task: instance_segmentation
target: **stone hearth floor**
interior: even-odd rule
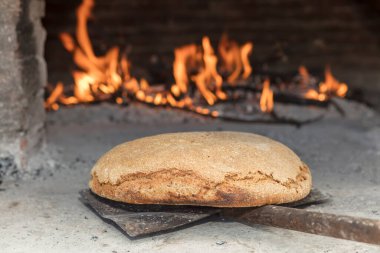
[[[6,181],[0,185],[0,252],[107,252],[111,253],[142,252],[380,252],[380,247],[366,244],[257,225],[252,227],[232,222],[210,222],[174,232],[136,240],[130,240],[112,226],[102,221],[78,200],[78,191],[87,187],[91,167],[100,155],[115,145],[125,141],[152,134],[177,131],[212,130],[228,130],[252,132],[268,136],[282,142],[292,148],[312,169],[314,186],[331,195],[331,202],[308,208],[313,210],[380,219],[380,127],[378,115],[371,113],[364,118],[330,118],[298,128],[289,125],[262,124],[225,122],[218,120],[181,120],[157,123],[116,121],[109,118],[96,122],[84,120],[72,122],[60,121],[56,114],[48,114],[46,150],[40,156],[43,166],[37,177],[16,181]],[[70,114],[70,110],[62,110],[59,115]]]

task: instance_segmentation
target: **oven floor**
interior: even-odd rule
[[[23,181],[7,181],[0,185],[0,252],[108,252],[112,253],[139,252],[331,252],[380,252],[380,247],[372,245],[314,235],[257,225],[252,227],[230,222],[210,222],[178,231],[137,240],[130,240],[117,229],[101,220],[78,200],[78,191],[87,187],[91,167],[100,155],[115,145],[131,139],[153,134],[176,131],[205,130],[229,130],[253,132],[268,136],[287,144],[312,168],[314,186],[331,195],[332,200],[328,203],[308,208],[322,211],[380,219],[380,127],[378,115],[372,115],[373,119],[342,119],[330,118],[298,128],[288,125],[234,123],[215,120],[187,121],[171,123],[132,123],[107,120],[96,122],[86,121],[70,123],[59,121],[57,115],[49,114],[46,152],[40,155],[45,167],[36,178]]]

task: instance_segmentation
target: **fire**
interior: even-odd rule
[[[243,75],[242,73],[243,79],[247,79],[251,74],[252,72],[252,68],[249,60],[249,56],[252,52],[253,48],[253,43],[250,42],[246,43],[241,47],[241,52],[240,54],[243,66]]]
[[[119,47],[112,47],[102,56],[95,55],[87,28],[87,23],[94,5],[94,0],[83,0],[76,12],[77,22],[75,38],[67,33],[60,33],[60,39],[65,49],[73,55],[73,59],[79,69],[72,72],[74,81],[73,96],[66,96],[64,86],[60,81],[50,94],[45,103],[45,108],[56,110],[60,107],[58,103],[66,105],[113,99],[118,105],[123,103],[123,97],[128,96],[142,102],[158,106],[163,105],[190,110],[205,115],[218,116],[218,112],[199,106],[195,106],[194,102],[189,93],[189,87],[194,84],[208,105],[213,105],[219,100],[227,100],[227,94],[221,89],[224,81],[218,70],[218,58],[215,54],[209,38],[203,37],[201,47],[194,44],[176,48],[174,52],[173,73],[175,83],[171,85],[170,90],[155,90],[145,79],[137,80],[130,72],[131,64],[125,54],[121,55]],[[249,56],[252,50],[253,44],[249,42],[240,47],[235,42],[228,42],[234,45],[233,54],[233,63],[227,68],[231,75],[227,80],[231,83],[240,78],[244,79],[248,78],[252,70],[249,61]],[[223,38],[218,48],[223,49]]]
[[[249,61],[249,56],[252,52],[253,48],[253,43],[249,42],[240,47],[236,42],[228,40],[228,35],[224,34],[221,39],[218,49],[223,63],[222,68],[223,70],[232,73],[228,76],[227,81],[233,85],[239,77],[243,77],[243,79],[247,79],[250,75],[252,71],[252,68]]]
[[[191,81],[194,82],[199,92],[209,105],[213,105],[219,100],[223,100],[227,99],[226,93],[221,89],[224,81],[221,75],[218,71],[218,57],[216,56],[209,37],[205,36],[202,40],[202,44],[200,48],[192,44],[175,49],[175,59],[173,63],[173,75],[176,83],[171,86],[171,92],[177,97],[187,93]],[[249,54],[252,52],[253,43],[247,43],[240,48],[236,42],[228,42],[235,46],[232,50],[226,47],[226,42],[223,36],[219,46],[219,53],[220,53],[227,71],[233,73],[227,78],[227,82],[231,84],[239,78],[245,79],[250,76],[252,69],[249,62]],[[190,69],[197,74],[189,76]]]
[[[226,94],[222,90],[223,79],[217,71],[217,62],[218,60],[214,53],[214,51],[211,45],[210,39],[207,37],[203,37],[202,41],[203,57],[203,65],[200,69],[198,74],[192,77],[192,79],[195,83],[198,89],[209,105],[213,105],[217,99],[226,99]],[[212,91],[214,85],[215,94]]]
[[[87,22],[94,4],[93,0],[84,0],[77,10],[77,25],[76,42],[68,33],[61,33],[60,38],[66,50],[73,54],[74,61],[81,70],[74,71],[72,74],[74,81],[74,96],[68,97],[64,96],[63,84],[58,84],[45,103],[45,107],[49,108],[50,105],[54,104],[53,100],[57,100],[63,104],[89,103],[104,98],[108,98],[120,88],[122,80],[117,70],[118,66],[119,49],[115,47],[110,49],[105,56],[97,57],[94,53],[91,42],[88,35],[87,28]]]
[[[273,109],[274,105],[273,92],[270,87],[270,83],[269,79],[266,79],[263,84],[263,87],[260,99],[260,108],[262,112],[271,112]]]
[[[329,66],[327,66],[325,70],[325,81],[320,83],[319,88],[320,93],[335,95],[341,97],[345,97],[346,94],[348,90],[348,86],[344,83],[339,82],[332,74],[331,70]]]
[[[121,52],[120,47],[112,47],[103,55],[99,56],[95,54],[87,28],[87,24],[94,6],[94,0],[83,0],[76,12],[77,23],[75,37],[67,33],[60,33],[60,39],[65,49],[70,52],[77,67],[72,73],[74,81],[71,91],[73,95],[68,95],[63,83],[59,82],[52,88],[49,96],[45,102],[45,108],[54,110],[58,110],[60,104],[66,105],[111,100],[118,104],[122,104],[127,100],[132,99],[156,106],[167,106],[179,108],[214,117],[218,117],[220,113],[207,108],[221,101],[228,99],[228,94],[222,89],[227,85],[235,86],[239,81],[248,79],[252,73],[252,66],[249,59],[254,47],[253,42],[247,42],[241,45],[229,39],[227,35],[223,35],[217,48],[217,56],[209,37],[203,36],[201,45],[191,44],[174,49],[173,73],[174,83],[169,86],[162,86],[152,85],[145,79],[138,79],[131,74],[132,65],[127,56]],[[344,97],[347,92],[347,85],[336,80],[333,76],[329,68],[326,68],[325,81],[320,83],[318,89],[311,88],[305,92],[305,97],[323,101],[334,95]],[[273,94],[269,79],[264,81],[260,100],[260,110],[265,113],[270,113],[274,107]],[[306,68],[301,66],[299,70],[302,79],[301,84],[306,87],[309,83],[310,76]]]
[[[175,49],[175,59],[173,63],[173,73],[176,83],[172,85],[171,90],[174,95],[178,96],[182,93],[187,93],[189,84],[188,72],[188,68],[190,60],[194,63],[197,53],[197,48],[195,44],[190,45],[184,46],[180,48]]]
[[[325,72],[325,80],[319,83],[318,89],[311,88],[304,94],[305,98],[318,100],[321,101],[325,101],[332,96],[345,97],[348,90],[348,86],[344,83],[339,82],[332,74],[330,67],[326,65]],[[299,73],[303,80],[302,84],[308,84],[310,76],[305,66],[301,66],[299,69]]]
[[[50,108],[54,110],[58,110],[59,109],[59,105],[55,102],[60,98],[58,97],[62,96],[64,87],[63,83],[59,82],[51,93],[50,95],[45,102],[45,108]]]
[[[301,65],[298,70],[299,74],[301,78],[300,82],[302,86],[307,86],[310,82],[310,76],[309,72],[305,66]]]

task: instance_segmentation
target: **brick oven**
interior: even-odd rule
[[[37,153],[43,142],[44,136],[44,130],[45,112],[43,108],[43,95],[47,80],[47,75],[46,62],[44,58],[44,52],[46,32],[42,25],[41,19],[44,15],[45,9],[45,5],[44,1],[1,1],[1,36],[0,40],[1,66],[1,71],[0,80],[1,84],[0,101],[0,113],[1,117],[0,128],[0,173],[1,177],[5,175],[28,170],[31,162],[31,158]]]
[[[103,53],[113,44],[128,52],[128,56],[139,73],[147,79],[158,83],[170,81],[174,47],[200,41],[202,36],[207,35],[215,44],[224,32],[239,42],[254,41],[254,51],[251,57],[254,73],[288,73],[297,69],[299,65],[304,65],[318,73],[322,73],[325,64],[329,64],[338,78],[348,84],[354,98],[359,99],[373,105],[378,106],[380,51],[378,46],[379,36],[377,32],[380,26],[377,16],[379,6],[376,1],[363,2],[343,0],[332,3],[328,1],[317,2],[307,1],[180,1],[165,1],[160,3],[153,1],[98,1],[95,6],[88,26],[95,53]],[[63,80],[72,82],[69,72],[75,67],[69,54],[65,51],[58,35],[63,32],[74,34],[76,19],[75,11],[81,1],[57,1],[53,0],[13,1],[2,0],[2,8],[10,11],[2,14],[2,38],[1,51],[3,60],[1,82],[5,88],[1,90],[1,110],[2,120],[0,130],[3,134],[1,139],[1,174],[8,173],[16,168],[23,170],[30,166],[30,159],[43,142],[44,111],[42,106],[43,90],[48,82],[53,84]]]
[[[210,252],[223,250],[231,252],[302,252],[306,249],[329,252],[378,252],[378,247],[367,230],[363,232],[360,241],[343,233],[347,227],[358,234],[366,220],[374,223],[380,232],[380,156],[380,2],[375,0],[364,1],[350,0],[327,1],[289,0],[160,0],[0,0],[0,203],[0,248],[8,252],[42,251],[49,249],[54,252],[143,252],[147,251],[184,252]],[[334,216],[362,218],[360,225],[330,226],[335,237],[353,240],[343,240],[274,228],[272,219],[261,221],[261,225],[245,226],[239,223],[216,222],[213,218],[187,228],[130,241],[112,225],[104,223],[77,199],[81,191],[81,202],[97,200],[86,191],[91,168],[103,152],[124,141],[161,133],[195,131],[219,131],[223,130],[259,133],[284,143],[297,153],[311,168],[314,188],[328,198],[297,209],[301,213],[311,211],[330,221]],[[120,220],[109,214],[107,207],[100,205],[97,215],[110,217],[125,231]],[[290,217],[276,220],[280,227],[286,228],[293,224]],[[299,231],[327,235],[320,226],[314,232],[313,227]],[[301,223],[299,215],[296,226],[308,224],[308,217]]]

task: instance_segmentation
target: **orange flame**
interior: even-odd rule
[[[320,83],[319,88],[320,93],[328,94],[332,95],[336,95],[340,97],[345,97],[346,94],[348,90],[347,84],[339,82],[332,74],[331,70],[329,66],[327,66],[325,70],[325,81]]]
[[[207,37],[203,37],[202,41],[203,55],[203,60],[204,66],[200,70],[198,74],[192,77],[192,79],[195,83],[198,89],[209,105],[213,105],[217,99],[226,99],[226,94],[222,90],[222,86],[223,80],[217,71],[217,62],[218,60],[214,53],[214,51],[211,45],[210,39]],[[216,94],[212,92],[213,85],[215,86]]]
[[[348,86],[344,83],[339,82],[332,74],[330,67],[326,65],[325,72],[325,80],[319,84],[318,90],[310,88],[305,94],[305,98],[318,100],[321,101],[325,101],[332,96],[345,97],[348,90]],[[310,77],[306,67],[302,66],[299,68],[299,72],[303,80],[301,83],[307,84]]]
[[[54,110],[58,110],[59,109],[59,105],[56,102],[63,93],[64,89],[63,83],[61,82],[59,82],[53,90],[50,95],[46,100],[44,104],[44,105],[46,109],[51,108]]]
[[[112,99],[118,104],[122,104],[127,95],[139,101],[159,106],[166,105],[177,108],[181,108],[202,114],[217,117],[219,113],[203,107],[195,105],[188,88],[194,84],[200,94],[209,105],[213,105],[219,100],[227,100],[227,95],[222,89],[223,81],[234,86],[239,79],[248,79],[252,72],[252,67],[248,58],[253,50],[253,43],[249,42],[242,45],[228,39],[227,35],[223,35],[218,46],[218,50],[221,60],[219,61],[208,37],[203,37],[201,47],[194,44],[176,48],[174,52],[175,59],[173,63],[173,75],[175,82],[171,85],[170,90],[158,90],[144,79],[139,80],[131,75],[131,65],[125,54],[121,55],[119,47],[112,47],[102,56],[95,55],[87,28],[87,23],[94,5],[94,0],[83,0],[76,12],[77,23],[75,39],[69,33],[60,33],[60,39],[66,50],[72,54],[75,63],[79,69],[72,73],[74,81],[73,96],[66,96],[63,83],[59,82],[45,101],[45,108],[54,110],[58,110],[60,104],[67,105]],[[333,96],[344,97],[348,90],[347,85],[338,81],[332,74],[330,68],[326,66],[325,79],[318,87],[308,88],[303,96],[307,98],[324,101]],[[270,82],[268,78],[264,81],[260,101],[260,110],[268,113],[274,109],[273,92],[270,87]],[[310,86],[311,77],[306,67],[300,65],[299,72],[301,79],[301,85],[305,87]],[[221,72],[228,78],[223,80],[218,68],[218,61]]]
[[[273,92],[270,87],[270,83],[269,79],[266,79],[263,84],[263,87],[260,99],[260,108],[262,112],[268,112],[268,113],[272,111],[274,106]]]
[[[249,60],[249,56],[252,52],[253,48],[253,43],[249,42],[248,42],[241,47],[241,51],[240,53],[243,66],[243,79],[247,79],[251,74],[252,72],[252,68]]]
[[[73,72],[74,86],[74,96],[77,101],[70,99],[70,101],[63,100],[61,103],[69,102],[72,103],[86,103],[95,101],[99,97],[112,94],[116,92],[120,88],[122,80],[117,71],[118,65],[119,49],[115,47],[110,49],[104,57],[97,57],[94,53],[91,42],[88,35],[87,26],[87,22],[94,4],[93,0],[84,0],[78,8],[76,13],[78,22],[77,25],[76,39],[78,44],[76,45],[71,36],[65,33],[60,34],[60,38],[64,46],[68,51],[73,53],[74,61],[82,70]]]
[[[309,72],[305,66],[301,65],[298,70],[299,74],[301,78],[301,85],[304,86],[308,85],[310,82],[310,76]]]
[[[199,57],[200,50],[197,49],[196,45],[192,44],[175,49],[175,59],[173,63],[173,75],[176,82],[171,87],[171,92],[177,97],[187,92],[190,81],[194,82],[199,92],[209,105],[213,105],[218,100],[223,100],[227,99],[227,95],[222,90],[223,79],[217,69],[218,59],[211,44],[210,40],[207,36],[202,38],[202,50],[201,57]],[[247,43],[240,48],[236,42],[228,41],[224,35],[219,46],[219,52],[224,60],[225,70],[231,72],[230,77],[226,80],[231,83],[235,81],[239,78],[248,78],[252,71],[249,61],[249,55],[252,51],[253,45],[252,43]],[[190,67],[197,69],[197,73],[189,78]]]
[[[227,99],[226,93],[222,89],[223,79],[217,69],[218,59],[215,54],[209,38],[206,35],[202,40],[202,46],[200,51],[196,45],[192,44],[175,49],[175,59],[173,63],[173,75],[176,83],[171,86],[171,91],[175,97],[179,97],[182,94],[186,94],[191,81],[194,82],[199,92],[209,105],[213,105],[219,100],[223,100]],[[229,82],[235,81],[239,78],[248,78],[252,71],[249,61],[249,55],[252,51],[253,45],[252,43],[247,43],[240,48],[239,47],[236,42],[228,41],[224,35],[219,46],[219,52],[224,60],[225,70],[232,73],[227,80]],[[195,67],[197,73],[189,78],[189,73],[192,68],[193,71]],[[231,43],[232,47],[229,46]]]
[[[73,52],[75,50],[76,46],[74,41],[72,37],[67,33],[61,33],[59,36],[60,39],[63,45],[68,52]]]
[[[218,49],[223,63],[222,68],[226,71],[232,73],[228,76],[227,81],[233,85],[240,76],[244,79],[247,79],[252,72],[252,68],[249,61],[249,56],[253,49],[253,44],[250,42],[246,43],[241,47],[235,42],[229,40],[227,35],[223,33]],[[243,70],[243,74],[241,73]]]
[[[66,105],[81,103],[89,103],[108,99],[112,99],[118,104],[122,104],[126,96],[132,97],[139,101],[159,106],[166,105],[177,108],[182,108],[202,114],[217,117],[219,113],[203,107],[194,105],[193,100],[190,96],[189,91],[190,85],[194,85],[208,104],[213,105],[219,100],[227,100],[227,94],[221,89],[224,81],[218,70],[218,58],[215,54],[209,38],[203,37],[201,47],[193,44],[174,49],[175,59],[173,63],[173,75],[175,83],[171,85],[170,90],[157,90],[144,79],[139,80],[131,75],[131,64],[125,54],[121,55],[119,47],[112,47],[103,56],[96,56],[88,33],[87,24],[94,6],[94,0],[83,0],[81,4],[76,11],[77,22],[75,38],[67,33],[60,33],[60,40],[67,51],[71,53],[78,70],[73,71],[72,75],[74,80],[73,96],[66,96],[63,83],[59,82],[50,94],[45,103],[45,108],[56,110],[60,107],[58,103]],[[240,78],[247,79],[253,71],[248,58],[253,49],[253,44],[249,42],[241,46],[225,37],[220,41],[219,52],[222,58],[222,65],[228,73],[227,82],[231,84]]]
[[[186,93],[188,88],[189,83],[188,76],[188,63],[190,59],[195,57],[197,52],[197,48],[195,44],[191,44],[180,48],[175,49],[175,59],[173,63],[173,73],[176,83],[171,88],[174,95],[178,96],[182,93]]]

